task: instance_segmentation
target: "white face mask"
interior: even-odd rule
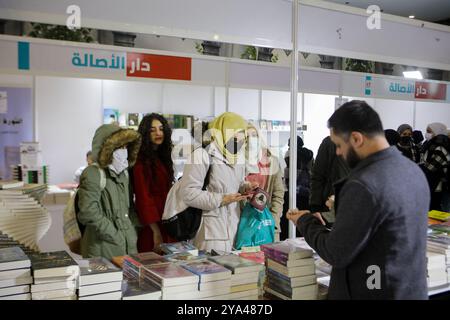
[[[431,140],[433,138],[433,134],[431,133],[427,133],[429,132],[425,133],[425,137],[427,141]]]
[[[111,164],[110,163],[109,168],[118,174],[119,174],[128,167],[128,152],[126,148],[124,149],[118,149],[113,152],[113,160]]]

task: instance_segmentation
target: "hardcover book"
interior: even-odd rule
[[[146,266],[141,269],[141,276],[148,277],[154,280],[160,287],[173,286],[188,284],[199,283],[199,277],[187,270],[177,265],[170,263],[165,264],[157,264]]]
[[[109,261],[102,257],[97,257],[99,258],[94,258],[82,260],[79,261],[80,268],[79,285],[81,286],[94,284],[107,282],[122,281],[123,277],[123,273],[122,270],[115,266]]]
[[[80,270],[78,263],[65,251],[57,251],[55,252],[36,253],[29,256],[31,261],[31,267],[33,271],[33,276],[36,278],[54,277],[63,276],[68,276],[74,274],[79,276]]]
[[[185,241],[180,241],[182,242],[170,243],[164,243],[160,245],[160,249],[166,254],[172,254],[176,253],[187,252],[195,256],[199,255],[198,254],[198,249],[189,243]]]
[[[201,282],[216,281],[220,280],[231,279],[231,271],[221,265],[215,263],[205,259],[201,259],[203,260],[192,261],[181,264],[182,267],[195,274],[199,276]]]
[[[14,246],[16,247],[8,247],[0,249],[0,271],[7,270],[23,268],[29,268],[31,264],[30,260],[20,247]]]
[[[259,264],[249,260],[245,259],[233,254],[228,255],[220,256],[212,256],[207,258],[210,260],[223,266],[231,270],[234,274],[252,272],[258,272],[265,267]]]
[[[122,288],[123,300],[160,300],[162,293],[160,288],[147,282],[140,282],[136,280],[124,280],[122,283]]]

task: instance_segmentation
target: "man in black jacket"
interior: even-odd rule
[[[322,142],[320,146],[312,169],[310,199],[310,210],[316,212],[325,212],[330,210],[327,208],[326,203],[329,197],[335,194],[333,187],[333,184],[341,179],[347,177],[349,170],[347,163],[341,157],[336,155],[336,147],[328,135]]]
[[[332,266],[329,294],[329,299],[427,299],[426,256],[427,215],[430,193],[425,176],[420,169],[386,141],[380,119],[377,113],[364,101],[350,101],[339,108],[328,121],[332,140],[336,146],[336,155],[342,155],[351,169],[348,178],[336,185],[336,221],[331,231],[323,226],[316,213],[294,210],[288,212],[288,218],[293,221],[310,246],[326,261]]]

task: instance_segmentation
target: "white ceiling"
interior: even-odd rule
[[[350,6],[366,9],[370,5],[378,5],[383,11],[385,13],[406,17],[410,15],[414,15],[416,19],[433,22],[438,21],[445,20],[450,18],[450,0],[325,0],[327,1],[342,4],[347,4]]]

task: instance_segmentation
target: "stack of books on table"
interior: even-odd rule
[[[438,232],[428,235],[427,244],[427,251],[436,253],[441,254],[445,256],[446,266],[447,278],[447,282],[450,283],[450,236],[446,233],[441,232]]]
[[[199,277],[198,290],[196,294],[189,296],[186,294],[186,299],[215,300],[227,300],[231,291],[231,278],[232,274],[230,270],[218,264],[206,259],[198,259],[196,260],[191,260],[180,264],[180,266],[198,276]]]
[[[78,279],[80,272],[80,268],[76,261],[65,251],[57,251],[55,252],[49,252],[30,254],[31,265],[34,281],[33,285],[31,287],[31,292],[32,300],[76,300],[77,298],[76,291]]]
[[[122,270],[117,267],[105,258],[99,257],[98,258],[94,258],[79,260],[78,263],[80,267],[80,274],[78,284],[78,294],[79,300],[122,300],[122,286],[123,274]]]
[[[267,284],[265,291],[270,294],[281,299],[288,300],[316,300],[318,297],[318,287],[312,250],[299,247],[294,244],[287,242],[279,242],[270,244],[260,246],[265,253],[267,260]]]
[[[125,256],[123,263],[124,277],[132,279],[138,277],[141,282],[145,282],[156,285],[162,291],[162,300],[166,300],[185,299],[184,293],[191,296],[197,293],[198,287],[199,277],[183,268],[177,264],[168,261],[163,257],[153,252],[147,252]]]
[[[259,274],[258,287],[258,294],[261,298],[264,294],[264,283],[265,285],[267,279],[266,275],[265,262],[265,255],[263,251],[249,252],[244,252],[244,248],[243,247],[243,251],[238,254],[242,258],[250,260],[260,264],[264,266],[264,269],[261,270]]]
[[[241,257],[234,254],[230,254],[228,255],[222,255],[207,257],[212,261],[223,266],[232,272],[231,281],[231,285],[229,299],[234,300],[240,299],[245,300],[258,300],[259,294],[258,284],[259,282],[259,277],[261,270],[264,270],[264,266],[260,264]]]
[[[28,256],[24,253],[20,247],[10,247],[6,248],[0,249],[0,300],[31,300],[30,289],[30,285],[33,281],[30,268],[31,264]]]
[[[447,272],[446,260],[446,256],[442,254],[437,253],[428,251],[427,254],[427,280],[429,288],[433,288],[447,285],[448,281]]]
[[[199,251],[196,247],[189,243],[185,241],[180,241],[182,242],[170,243],[164,243],[160,245],[160,248],[162,252],[166,255],[181,253],[187,252],[194,256],[198,256]]]
[[[161,289],[157,286],[155,284],[137,279],[124,278],[122,285],[122,300],[161,300]]]

